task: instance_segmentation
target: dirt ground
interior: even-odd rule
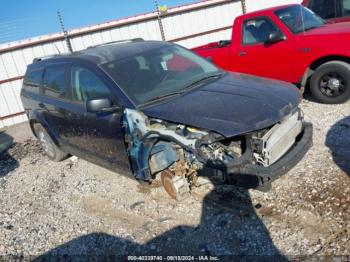
[[[271,190],[266,193],[223,185],[214,185],[209,180],[201,179],[201,186],[195,189],[189,198],[181,202],[174,201],[159,187],[151,188],[141,185],[137,181],[117,174],[80,159],[71,158],[59,163],[49,161],[31,135],[27,123],[10,128],[5,132],[14,138],[16,143],[8,152],[0,157],[0,256],[4,259],[35,259],[39,261],[56,257],[65,259],[68,254],[76,260],[98,260],[128,255],[197,255],[220,256],[229,260],[233,258],[291,260],[325,259],[339,255],[339,261],[348,261],[350,257],[350,110],[350,102],[342,105],[322,105],[306,100],[301,104],[306,120],[314,124],[314,145],[300,163],[288,173],[274,182]]]

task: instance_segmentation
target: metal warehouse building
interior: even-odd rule
[[[248,12],[277,5],[301,2],[294,0],[248,0],[244,1],[230,0],[208,0],[169,9],[166,14],[161,15],[166,40],[175,42],[189,48],[210,42],[230,38],[232,22],[234,18],[242,13],[242,4]],[[46,56],[60,53],[64,53],[68,51],[65,43],[63,33],[57,33],[0,45],[0,128],[22,122],[27,120],[19,95],[26,66],[36,57]],[[161,34],[158,23],[156,11],[154,12],[94,25],[68,31],[73,49],[77,51],[95,45],[113,41],[140,37],[146,40],[161,40]]]

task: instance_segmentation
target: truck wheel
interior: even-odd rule
[[[41,146],[43,149],[46,155],[52,160],[58,162],[68,157],[68,154],[65,153],[60,150],[53,141],[50,136],[45,129],[41,124],[34,124],[33,128]]]
[[[350,66],[348,63],[340,61],[332,61],[324,64],[317,68],[314,74],[312,75],[310,85],[310,90],[314,98],[318,101],[322,103],[331,104],[336,104],[346,102],[350,97]]]

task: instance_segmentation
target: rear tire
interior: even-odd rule
[[[318,101],[322,103],[329,104],[337,104],[346,102],[350,97],[350,64],[340,61],[332,61],[324,64],[317,68],[314,74],[312,75],[310,85],[310,90],[314,98]]]
[[[68,154],[60,150],[56,145],[44,127],[40,124],[34,124],[33,128],[41,146],[45,153],[51,161],[52,160],[58,162],[63,160],[67,158]]]

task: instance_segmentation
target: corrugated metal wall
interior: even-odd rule
[[[234,0],[210,0],[170,9],[167,15],[162,18],[166,40],[173,41],[190,48],[209,42],[230,38],[231,30],[231,26],[234,18],[242,13],[241,2]],[[23,113],[23,108],[19,96],[22,80],[21,76],[25,73],[26,65],[32,62],[33,58],[43,56],[67,52],[62,34],[58,33],[3,45],[0,45],[0,128],[22,122],[26,121],[26,117]],[[72,46],[74,50],[80,50],[90,46],[112,41],[141,37],[147,40],[160,40],[161,38],[157,18],[155,13],[151,13],[142,15],[69,31],[71,39]],[[269,1],[253,0],[246,0],[247,8],[247,12],[281,4],[300,2],[296,0],[273,0]]]

